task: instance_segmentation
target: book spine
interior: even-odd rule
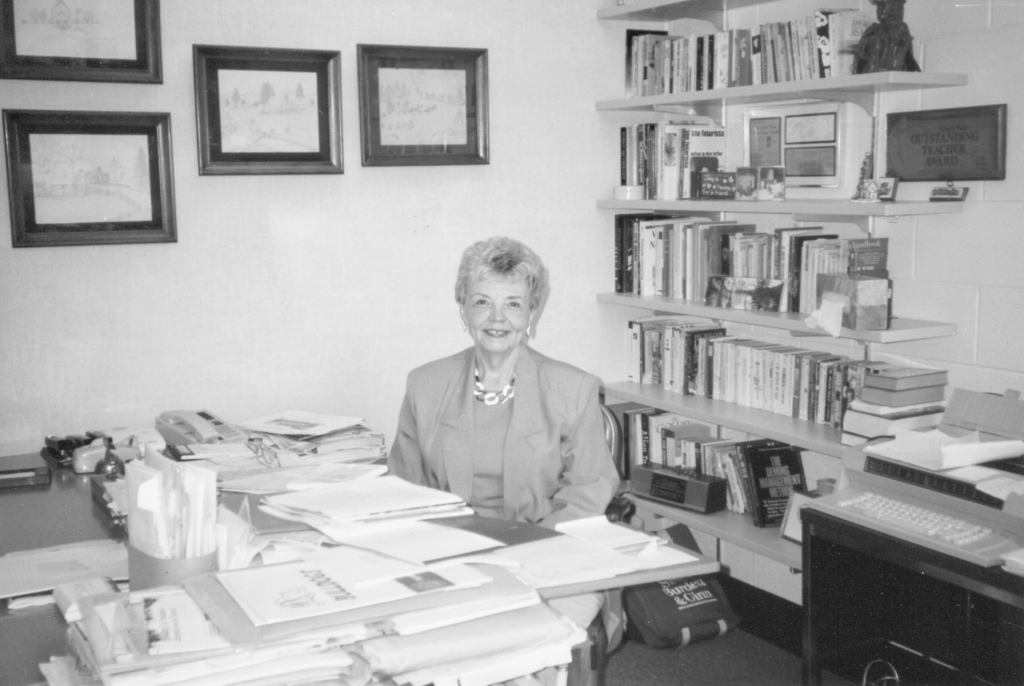
[[[751,34],[750,41],[750,73],[751,83],[748,85],[762,85],[762,61],[763,57],[762,36],[759,29],[755,29]]]
[[[730,493],[733,501],[733,511],[743,515],[748,509],[745,494],[745,490],[738,469],[738,461],[735,447],[726,451],[722,458]]]
[[[756,484],[754,483],[747,452],[752,441],[742,441],[737,443],[736,460],[740,478],[744,488],[744,492],[754,524],[758,527],[764,527],[763,520],[756,493]]]
[[[831,12],[823,10],[815,10],[813,15],[816,33],[816,54],[819,78],[828,78],[832,76],[832,65],[831,44],[829,38],[829,22],[828,18]]]

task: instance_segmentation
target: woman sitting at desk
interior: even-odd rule
[[[497,237],[471,245],[463,254],[456,281],[455,298],[474,346],[453,355],[422,366],[410,372],[396,436],[388,460],[389,471],[411,482],[455,493],[464,499],[477,513],[553,527],[558,522],[604,513],[620,481],[605,438],[598,396],[598,379],[570,365],[546,357],[527,346],[548,289],[547,272],[538,256],[524,244],[509,238]],[[557,607],[583,627],[587,627],[601,605],[598,596],[575,597],[577,608]]]

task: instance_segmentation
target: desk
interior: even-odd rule
[[[53,471],[51,484],[0,490],[0,554],[16,551],[105,538],[124,538],[123,528],[111,525],[104,509],[92,502],[89,476],[76,475],[67,470]],[[10,612],[4,607],[0,612],[0,683],[4,686],[21,686],[43,682],[37,664],[48,661],[51,655],[65,654],[65,623],[54,605]],[[714,573],[719,570],[719,562],[698,555],[696,562],[653,570],[637,572],[615,578],[569,585],[540,591],[543,598],[551,598],[644,583],[657,580]]]
[[[901,684],[956,684],[967,683],[1024,684],[1024,579],[997,568],[981,567],[806,507],[801,512],[803,530],[804,686],[819,686],[823,667],[859,681],[865,664],[880,656],[894,663],[901,676]],[[922,654],[917,655],[893,646],[892,641]]]
[[[77,475],[68,470],[55,470],[48,485],[27,486],[0,490],[0,554],[72,543],[81,541],[124,537],[123,527],[112,525],[100,507],[92,502],[89,475]],[[8,612],[5,601],[0,601],[3,606],[0,610],[0,684],[15,686],[40,682],[38,663],[48,661],[50,656],[65,653],[65,623],[54,605]]]

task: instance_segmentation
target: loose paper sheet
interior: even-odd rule
[[[434,525],[427,522],[407,521],[400,527],[367,525],[338,536],[337,542],[348,545],[371,550],[403,560],[420,563],[501,547],[502,543],[491,538],[461,529]]]
[[[20,595],[50,591],[58,584],[98,577],[109,577],[115,580],[124,580],[128,578],[127,550],[122,543],[109,540],[100,540],[36,550],[11,553],[0,557],[0,598],[8,598]]]

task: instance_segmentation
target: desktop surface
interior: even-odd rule
[[[111,522],[106,510],[92,500],[90,475],[78,475],[64,468],[52,471],[51,484],[0,489],[0,554],[43,548],[96,539],[125,539],[124,527]],[[66,654],[64,620],[53,605],[11,611],[0,600],[0,683],[4,686],[24,686],[43,682],[37,664],[49,661],[50,656]],[[693,553],[696,561],[652,570],[644,570],[613,578],[543,589],[539,593],[545,599],[665,579],[714,573],[719,570],[719,562]],[[482,525],[490,530],[482,533],[500,539],[507,538],[509,543],[557,534],[533,525],[503,520],[487,520]],[[466,517],[450,524],[468,523]]]
[[[57,469],[51,471],[51,484],[0,488],[0,555],[17,551],[43,548],[90,540],[124,539],[123,528],[110,522],[105,512],[92,501],[90,475],[73,473],[70,469]]]

